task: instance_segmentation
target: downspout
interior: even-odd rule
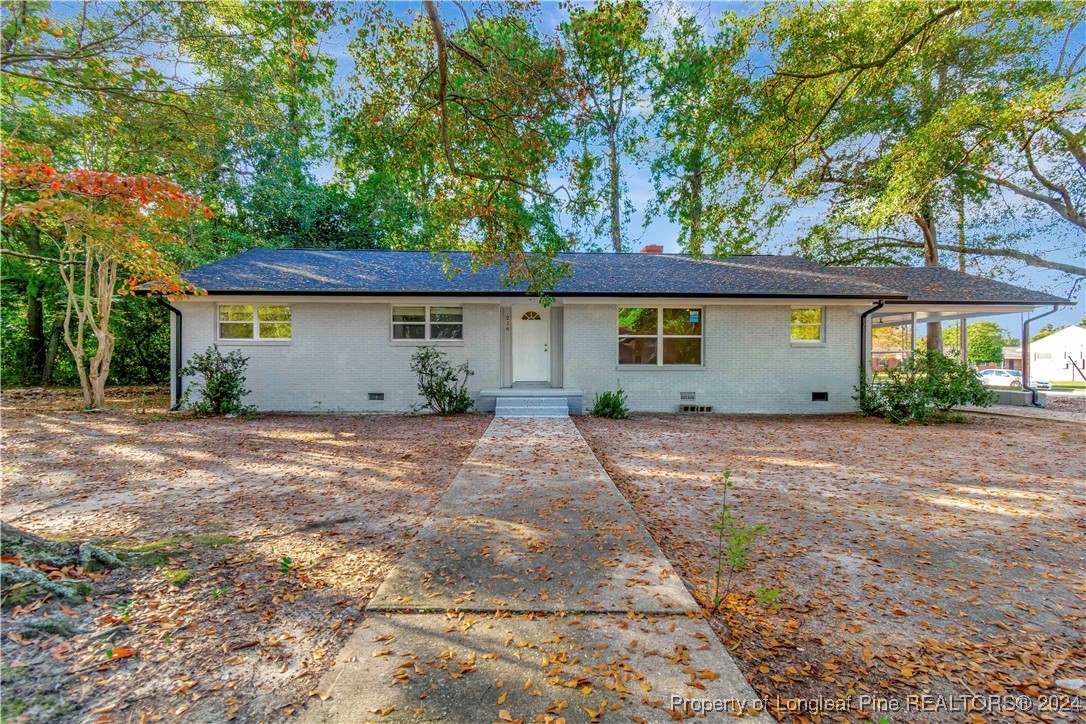
[[[884,307],[886,302],[879,300],[875,305],[862,313],[860,319],[860,353],[861,373],[863,377],[861,384],[867,383],[868,360],[867,343],[867,320],[870,315]]]
[[[158,296],[157,298],[160,305],[164,307],[175,315],[177,324],[176,329],[175,362],[174,366],[175,370],[174,389],[175,393],[174,398],[175,401],[170,408],[171,412],[179,409],[181,405],[182,387],[182,376],[181,371],[183,364],[182,342],[183,338],[183,317],[180,310],[167,302],[164,297]]]
[[[1052,309],[1036,316],[1025,319],[1022,324],[1022,374],[1023,380],[1022,384],[1023,390],[1031,392],[1030,401],[1031,406],[1036,406],[1037,395],[1037,391],[1030,386],[1030,367],[1029,342],[1029,329],[1030,323],[1052,314],[1059,310],[1059,305],[1053,305]]]

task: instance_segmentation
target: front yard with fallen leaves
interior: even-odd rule
[[[746,524],[767,526],[753,544],[750,562],[734,579],[730,599],[712,623],[756,689],[780,718],[793,721],[831,721],[884,716],[891,721],[1082,720],[1086,698],[1055,683],[1086,679],[1084,565],[1086,546],[1086,425],[977,415],[964,424],[898,427],[877,420],[852,417],[747,417],[636,415],[625,421],[578,417],[578,427],[695,595],[704,601],[714,562],[713,508],[720,503],[719,475],[730,470],[735,485],[728,494],[735,516]],[[935,698],[967,695],[1030,696],[1032,710],[879,713],[859,697],[934,705]],[[851,704],[847,711],[811,714],[808,702],[818,696]],[[753,599],[760,588],[779,588],[778,611]],[[981,705],[980,698],[958,703]]]
[[[77,412],[80,400],[69,394],[28,392],[3,396],[3,520],[50,539],[90,540],[130,557],[139,567],[94,573],[43,569],[55,578],[74,576],[88,579],[95,587],[89,603],[28,596],[15,585],[3,591],[3,721],[154,721],[163,719],[264,721],[281,719],[300,708],[361,616],[360,611],[443,492],[490,421],[480,414],[453,418],[388,416],[262,416],[257,420],[197,419],[153,409],[164,399],[153,390],[110,400],[119,410],[92,414]]]
[[[719,475],[732,472],[731,505],[742,523],[767,527],[754,541],[749,564],[735,576],[730,597],[711,623],[776,717],[791,721],[881,720],[1078,720],[1075,694],[1056,682],[1086,678],[1084,563],[1086,544],[1086,425],[977,415],[964,424],[902,427],[850,416],[805,417],[637,415],[626,421],[578,418],[577,426],[693,593],[704,603],[713,565],[713,509],[720,501]],[[490,421],[490,417],[262,416],[255,420],[198,419],[162,411],[162,391],[125,392],[111,412],[84,414],[75,396],[48,392],[5,393],[3,401],[3,519],[49,539],[92,540],[136,564],[134,568],[95,572],[41,569],[53,578],[76,577],[94,585],[90,601],[44,599],[14,585],[3,592],[3,721],[274,721],[299,713],[354,628],[368,600],[449,484]],[[877,712],[876,700],[920,703],[967,694],[1032,697],[1031,712]],[[848,711],[812,713],[809,701],[848,701]],[[756,590],[779,588],[778,608],[754,601]]]

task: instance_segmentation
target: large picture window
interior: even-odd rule
[[[702,308],[645,307],[628,307],[618,309],[619,365],[702,365]]]
[[[422,341],[439,340],[463,340],[463,307],[419,305],[421,306],[393,306],[392,311],[392,340],[417,340]]]
[[[259,305],[223,304],[218,306],[218,338],[222,340],[290,340],[292,336],[292,311],[289,305]]]
[[[792,343],[799,344],[818,344],[824,342],[825,337],[824,314],[824,307],[815,307],[811,308],[791,308],[791,327],[790,338]]]

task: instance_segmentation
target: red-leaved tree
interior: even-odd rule
[[[46,148],[9,140],[0,150],[2,162],[3,203],[0,216],[5,224],[27,223],[35,227],[56,244],[56,258],[38,258],[58,265],[67,294],[64,328],[64,340],[74,358],[87,409],[101,409],[115,340],[109,326],[114,295],[131,293],[146,283],[165,295],[174,296],[197,291],[181,280],[178,267],[166,258],[162,249],[183,243],[169,223],[198,213],[211,214],[197,196],[184,192],[176,183],[157,176],[124,176],[104,171],[77,169],[62,172],[52,165],[52,153]],[[98,341],[92,356],[87,360],[88,332]],[[26,256],[4,249],[4,254]]]

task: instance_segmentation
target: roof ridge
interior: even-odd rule
[[[674,252],[666,252],[658,254],[648,254],[643,252],[625,251],[621,252],[609,251],[562,251],[557,255],[590,255],[599,256],[614,255],[633,256],[650,258],[655,257],[668,257],[719,262],[738,257],[775,258],[790,258],[803,259],[812,263],[819,264],[795,254],[734,254],[725,258],[719,258],[708,256],[704,256],[699,259],[688,253]],[[469,254],[473,251],[456,249],[449,250],[399,249],[357,249],[335,248],[287,247],[250,247],[243,250],[238,254],[253,251],[299,251],[312,252],[399,253],[435,254],[448,253]]]

